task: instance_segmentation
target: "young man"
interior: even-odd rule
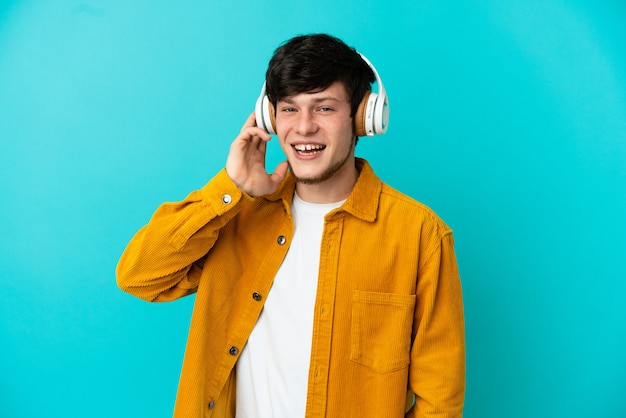
[[[200,190],[192,192],[183,202],[163,204],[132,240],[119,261],[117,281],[122,289],[148,301],[167,301],[197,293],[174,413],[176,417],[410,417],[449,418],[462,416],[465,381],[464,334],[462,299],[451,230],[428,208],[382,183],[365,160],[354,157],[361,104],[375,78],[373,70],[355,50],[327,34],[295,37],[277,49],[266,73],[267,96],[277,137],[287,159],[268,175],[265,166],[265,148],[271,136],[257,124],[252,113],[231,146],[225,167]]]

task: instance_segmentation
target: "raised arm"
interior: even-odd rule
[[[162,204],[154,214],[148,224],[141,228],[129,243],[117,265],[117,283],[122,290],[148,301],[166,301],[173,300],[192,293],[197,289],[205,257],[215,243],[220,229],[230,221],[251,198],[242,192],[222,170],[200,190],[192,192],[182,202]]]
[[[119,261],[117,268],[117,283],[121,289],[147,301],[164,301],[173,300],[195,292],[198,286],[204,263],[205,257],[218,239],[219,230],[231,220],[246,203],[252,202],[252,197],[274,192],[285,176],[288,166],[286,162],[279,164],[274,173],[268,174],[265,169],[266,142],[271,139],[270,135],[256,126],[253,112],[247,119],[240,132],[231,145],[225,169],[221,171],[200,190],[192,192],[182,202],[162,204],[147,225],[140,229],[130,242]]]

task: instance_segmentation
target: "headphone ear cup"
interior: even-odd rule
[[[263,100],[262,111],[263,123],[263,127],[268,133],[272,134],[276,134],[275,123],[275,114],[274,107],[265,94],[262,100]]]
[[[389,110],[388,101],[386,95],[382,97],[378,96],[374,110],[374,116],[373,120],[374,124],[374,130],[376,134],[384,134],[387,129],[389,117]]]
[[[270,133],[276,134],[276,123],[275,116],[276,112],[273,104],[268,100],[268,113],[270,121],[270,125],[272,130]]]
[[[375,118],[375,111],[378,99],[378,94],[370,91],[364,95],[355,115],[355,134],[358,136],[372,136],[378,133],[375,129],[374,116]]]
[[[355,114],[354,119],[354,125],[355,135],[359,137],[367,135],[366,124],[366,120],[367,106],[369,101],[369,97],[372,92],[367,92],[364,96],[359,105]]]

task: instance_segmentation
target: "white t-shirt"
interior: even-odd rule
[[[330,204],[314,204],[303,201],[295,194],[291,208],[295,226],[293,241],[277,274],[261,314],[237,363],[236,418],[296,418],[305,416],[315,300],[317,291],[320,250],[325,214],[342,205],[344,201]]]

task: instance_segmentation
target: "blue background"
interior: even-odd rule
[[[4,417],[171,417],[193,298],[167,304],[147,304],[122,293],[116,288],[114,269],[126,243],[162,201],[178,200],[203,184],[224,165],[229,144],[254,106],[268,60],[277,45],[294,35],[313,32],[331,32],[363,52],[377,66],[391,98],[391,123],[386,136],[361,139],[357,150],[386,182],[432,207],[454,229],[465,298],[468,366],[465,416],[470,418],[563,417],[626,417],[626,24],[626,3],[620,0],[433,1],[319,0],[314,2],[252,1],[1,1],[0,8],[0,416]],[[269,152],[272,167],[282,158],[275,143]]]

